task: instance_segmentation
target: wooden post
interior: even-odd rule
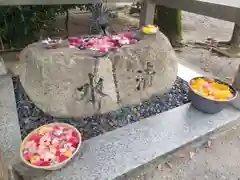
[[[240,100],[239,96],[240,90],[240,66],[239,64],[238,69],[235,75],[232,86],[233,86],[238,93],[237,98],[230,102],[230,104],[232,104],[236,109],[240,110]]]
[[[230,46],[231,44],[234,48],[235,47],[239,48],[240,44],[240,25],[239,25],[235,23],[234,28],[230,42]]]
[[[232,86],[238,91],[240,91],[240,66],[239,64],[238,69],[236,73],[233,81],[233,85]]]
[[[156,6],[152,0],[143,0],[143,2],[140,14],[140,27],[144,25],[151,24],[153,24],[154,21],[155,7]]]

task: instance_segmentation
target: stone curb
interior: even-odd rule
[[[8,74],[7,73],[7,69],[4,62],[3,58],[0,56],[0,76]]]
[[[72,179],[77,180],[110,180],[117,179],[125,174],[145,165],[156,159],[172,152],[190,143],[206,138],[213,132],[217,132],[224,127],[230,127],[240,116],[240,112],[230,106],[219,113],[214,115],[203,114],[195,109],[188,104],[179,107],[124,127],[93,138],[84,142],[78,155],[72,162],[62,170],[50,172],[46,175],[33,179],[38,180]],[[2,139],[0,138],[1,149],[4,153],[4,159],[11,161],[19,152],[19,148],[21,139],[13,88],[12,81],[10,76],[0,76],[0,101],[2,105],[0,109],[1,114],[0,121],[0,133],[4,135]]]
[[[167,154],[185,145],[205,136],[230,123],[236,120],[240,117],[240,112],[235,109],[228,107],[218,114],[212,115],[203,114],[195,109],[188,104],[182,106],[146,119],[141,121],[88,140],[83,143],[80,154],[67,166],[63,170],[53,172],[41,179],[44,180],[63,179],[96,180],[113,180],[137,168],[150,162],[155,159]]]
[[[21,136],[19,122],[17,112],[15,99],[13,86],[11,77],[7,75],[1,75],[0,78],[0,146],[0,150],[3,154],[4,159],[9,163],[16,157],[19,155],[19,151],[21,139]]]

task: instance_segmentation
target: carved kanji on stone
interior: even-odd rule
[[[136,89],[138,91],[140,91],[148,87],[151,87],[152,85],[154,73],[155,74],[157,73],[154,70],[154,69],[153,65],[149,62],[147,62],[147,64],[146,68],[142,71],[143,70],[139,70],[137,71],[136,82],[137,82]]]
[[[89,82],[85,84],[78,88],[77,89],[80,94],[80,96],[78,100],[81,100],[79,101],[86,99],[88,103],[92,103],[95,108],[96,106],[97,110],[100,110],[101,108],[101,101],[103,97],[107,96],[107,94],[103,93],[103,78],[99,78],[97,82],[95,84],[94,81],[94,75],[91,73],[88,74],[89,80]]]

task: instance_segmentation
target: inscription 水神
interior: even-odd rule
[[[156,73],[154,69],[154,66],[149,62],[147,62],[146,68],[143,70],[138,70],[137,72],[136,81],[137,85],[136,86],[136,90],[139,91],[143,90],[148,87],[152,87],[153,77]]]
[[[89,81],[81,86],[82,87],[77,88],[78,93],[80,93],[79,101],[86,99],[87,100],[86,102],[92,103],[94,107],[96,107],[99,111],[101,108],[102,101],[101,103],[101,101],[103,97],[107,96],[107,94],[103,93],[103,78],[99,78],[95,83],[94,79],[94,75],[91,73],[88,74]]]

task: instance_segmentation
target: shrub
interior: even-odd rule
[[[52,6],[42,5],[35,6],[31,5],[25,6],[0,6],[0,36],[1,44],[8,44],[9,48],[21,46],[28,44],[34,41],[39,39],[39,34],[40,30],[44,28],[49,23],[55,20],[58,15],[65,13],[68,15],[68,10],[78,7],[82,10],[90,10],[92,5],[88,4],[89,5],[56,5]]]

